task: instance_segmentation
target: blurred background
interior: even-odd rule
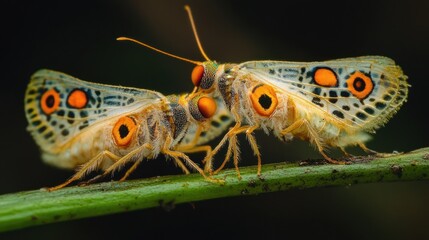
[[[1,34],[1,67],[3,74],[1,128],[0,194],[36,189],[59,184],[73,174],[47,165],[41,161],[38,148],[27,131],[23,105],[25,89],[32,73],[43,67],[64,72],[87,81],[151,89],[167,94],[186,92],[192,89],[190,76],[193,66],[128,42],[119,42],[114,39],[119,36],[132,37],[174,54],[196,60],[203,60],[195,43],[187,16],[182,6],[189,4],[192,8],[202,44],[210,58],[222,62],[239,62],[254,60],[314,61],[365,55],[381,55],[393,58],[409,77],[410,89],[408,101],[384,128],[380,129],[368,146],[380,152],[407,151],[429,146],[428,99],[429,12],[429,1],[345,1],[340,3],[328,1],[285,1],[281,4],[270,0],[253,3],[246,1],[136,1],[132,0],[114,1],[6,1],[1,2],[0,18]],[[29,228],[0,235],[1,239],[44,239],[57,238],[61,233],[61,239],[90,239],[107,237],[148,238],[223,238],[227,237],[302,238],[327,237],[334,239],[404,239],[429,238],[427,228],[429,221],[429,181],[397,183],[366,184],[343,187],[297,190],[244,197],[228,198],[178,205],[171,211],[157,208]],[[295,141],[286,144],[259,132],[257,136],[264,162],[297,161],[310,158],[321,158],[307,142]],[[169,174],[181,174],[180,169],[162,158],[143,163],[132,177],[137,178]],[[242,166],[257,164],[245,139],[241,137],[242,149]]]

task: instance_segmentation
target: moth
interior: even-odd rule
[[[262,129],[267,133],[271,133],[281,140],[286,141],[296,138],[308,141],[313,144],[323,157],[328,161],[334,163],[344,163],[333,159],[326,154],[325,149],[332,147],[337,147],[347,155],[346,147],[358,145],[367,153],[377,153],[364,145],[371,138],[370,134],[386,123],[406,100],[408,89],[407,78],[399,67],[389,58],[377,56],[366,56],[319,62],[252,61],[237,64],[219,64],[209,61],[195,67],[193,75],[199,77],[192,79],[200,89],[199,93],[212,92],[213,96],[220,95],[236,122],[235,126],[231,129],[208,156],[207,161],[212,157],[225,142],[229,141],[227,156],[234,155],[234,162],[237,167],[238,160],[238,148],[236,142],[236,135],[244,132],[258,160],[258,175],[260,175],[261,161],[256,141],[252,134],[255,129]]]
[[[215,173],[222,169],[232,156],[238,174],[239,149],[237,139],[238,134],[246,134],[249,143],[258,160],[257,174],[261,175],[261,155],[253,132],[258,129],[272,134],[284,142],[297,138],[310,142],[329,163],[345,164],[326,155],[326,149],[336,147],[348,155],[345,148],[349,146],[358,146],[368,153],[378,153],[366,147],[365,143],[371,138],[370,134],[387,122],[406,100],[408,93],[407,77],[391,58],[379,56],[367,56],[316,62],[296,62],[267,60],[220,64],[209,59],[205,53],[200,42],[189,6],[185,6],[200,51],[206,61],[202,62],[187,59],[165,52],[133,39],[122,37],[118,40],[130,40],[175,58],[190,62],[196,65],[192,72],[191,78],[195,88],[192,94],[205,94],[221,98],[235,121],[234,125],[206,158],[206,171],[211,171],[211,161],[220,148],[228,142],[228,149],[224,161]]]
[[[202,169],[184,153],[201,152],[210,153],[211,147],[203,144],[224,132],[232,120],[224,107],[217,108],[216,100],[203,94],[190,95],[186,94],[165,96],[158,92],[142,89],[105,85],[83,81],[62,73],[50,70],[38,70],[32,77],[25,94],[25,113],[29,123],[28,130],[32,135],[42,152],[42,159],[47,163],[60,168],[71,169],[79,169],[70,179],[59,185],[48,190],[56,190],[64,187],[75,181],[82,179],[87,173],[99,169],[104,173],[97,178],[113,173],[128,163],[133,163],[121,180],[126,179],[136,168],[143,159],[155,159],[160,153],[172,159],[185,173],[189,173],[188,167],[199,172],[205,179],[216,182],[217,180],[207,176]]]

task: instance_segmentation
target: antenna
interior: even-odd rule
[[[147,44],[131,38],[125,37],[119,37],[115,40],[122,41],[130,41],[138,44],[148,48],[152,50],[168,56],[184,61],[192,63],[196,65],[202,65],[202,62],[198,61],[191,60],[186,58],[175,55],[161,50]],[[204,57],[205,55],[203,51]]]
[[[208,61],[210,61],[210,59],[206,54],[202,47],[200,40],[198,36],[194,21],[192,14],[191,9],[188,5],[184,5],[186,6],[184,7],[188,14],[188,15],[192,28],[195,38],[196,41],[199,49],[204,58]]]

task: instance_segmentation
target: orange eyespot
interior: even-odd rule
[[[192,83],[193,81],[194,86],[199,86],[202,78],[204,74],[204,66],[200,65],[196,65],[198,66],[195,66],[192,72],[191,77]]]
[[[364,100],[372,91],[374,87],[374,85],[370,77],[369,77],[361,72],[357,71],[349,77],[346,82],[347,82],[347,86],[349,91],[357,98],[361,100]]]
[[[112,132],[116,145],[121,146],[128,146],[130,143],[137,129],[136,121],[132,118],[127,116],[119,119],[114,126]]]
[[[197,105],[200,112],[204,117],[205,118],[209,118],[213,116],[215,114],[217,107],[216,103],[212,98],[208,97],[201,97],[198,101]]]
[[[327,87],[331,87],[338,86],[338,80],[336,75],[334,71],[328,68],[324,67],[323,68],[319,68],[314,71],[314,73],[313,78],[315,83],[321,86]]]
[[[271,86],[261,84],[253,88],[252,93],[251,91],[250,97],[253,107],[255,110],[259,115],[268,117],[269,116],[273,113],[276,108],[278,104],[278,100],[276,94],[274,90]]]
[[[68,96],[68,97],[67,101],[68,105],[74,108],[80,109],[86,106],[88,99],[86,94],[83,90],[79,89],[74,89]]]
[[[51,89],[45,92],[44,92],[41,98],[40,105],[43,112],[44,113],[47,115],[49,115],[56,111],[58,109],[60,102],[60,97],[58,92],[54,89]]]

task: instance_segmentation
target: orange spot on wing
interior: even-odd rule
[[[357,98],[361,100],[367,98],[372,91],[374,87],[374,85],[370,77],[369,77],[361,72],[358,71],[354,73],[346,80],[348,90]]]
[[[338,81],[337,77],[335,73],[332,69],[326,68],[319,68],[315,70],[313,78],[316,84],[326,87],[331,87],[338,86]]]
[[[278,100],[276,94],[274,90],[271,86],[265,85],[259,85],[254,88],[250,94],[250,98],[254,109],[259,115],[268,117],[269,116],[273,113],[278,104]]]
[[[54,89],[47,90],[49,91],[44,92],[41,98],[40,105],[42,110],[45,114],[49,115],[56,111],[58,109],[60,102],[60,97],[58,92]]]
[[[112,132],[115,142],[118,146],[120,146],[124,147],[129,145],[137,129],[137,127],[136,123],[133,118],[127,116],[125,117],[121,117],[116,123],[113,128]]]
[[[83,92],[85,91],[78,89],[74,89],[69,95],[67,101],[68,105],[74,108],[80,109],[85,107],[88,101],[88,98],[86,92]]]

